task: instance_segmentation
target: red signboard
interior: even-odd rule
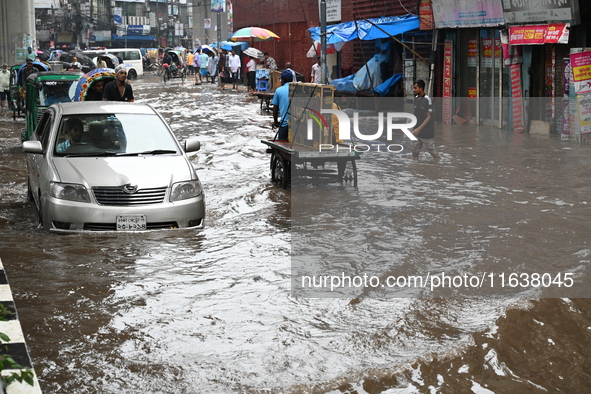
[[[549,43],[568,43],[568,36],[569,32],[567,23],[556,23],[556,24],[540,25],[514,26],[510,26],[509,31],[509,44],[514,45],[542,44]]]
[[[451,108],[452,86],[452,76],[453,72],[452,65],[453,53],[452,40],[445,40],[444,49],[444,58],[443,81],[443,123],[450,124],[452,119]]]
[[[523,111],[522,91],[521,80],[521,70],[520,65],[511,65],[510,68],[511,88],[512,94],[512,114],[513,132],[524,132]]]
[[[477,40],[475,39],[470,39],[468,42],[468,57],[477,57],[478,53]]]
[[[434,20],[431,0],[421,0],[419,4],[420,30],[432,30],[435,28],[434,24]]]

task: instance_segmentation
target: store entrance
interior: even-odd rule
[[[507,113],[507,100],[503,100],[503,97],[507,97],[506,89],[503,89],[504,81],[508,81],[508,73],[507,68],[503,66],[499,30],[493,29],[486,29],[479,32],[479,57],[480,61],[479,68],[479,113],[480,123],[498,125],[501,127],[507,121],[501,122],[503,115]]]

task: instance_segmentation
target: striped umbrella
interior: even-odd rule
[[[275,40],[277,41],[281,38],[271,31],[263,28],[257,27],[247,27],[237,30],[230,39],[230,40],[235,42],[238,41],[248,42],[257,41]]]

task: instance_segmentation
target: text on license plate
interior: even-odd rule
[[[117,216],[116,229],[118,231],[139,231],[147,229],[146,220],[146,215],[121,215]]]

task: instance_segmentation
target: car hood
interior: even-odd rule
[[[135,157],[77,157],[63,158],[55,157],[53,161],[61,182],[84,184],[91,187],[119,186],[129,184],[136,185],[140,188],[163,187],[168,186],[176,182],[193,179],[194,170],[190,166],[184,156],[137,156]]]

